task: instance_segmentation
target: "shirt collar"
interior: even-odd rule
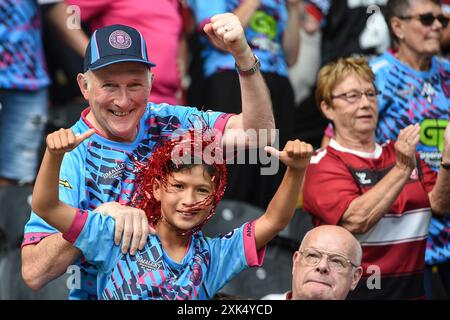
[[[368,153],[370,152],[365,152],[349,149],[342,146],[335,140],[331,138],[329,145],[331,147],[338,151],[349,153],[350,153],[359,157],[364,158],[376,159],[380,157],[382,153],[382,148],[379,144],[375,143],[375,148],[374,152]]]

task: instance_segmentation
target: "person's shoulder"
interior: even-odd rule
[[[324,166],[329,165],[335,163],[336,159],[338,158],[336,153],[337,151],[333,148],[329,146],[326,146],[328,147],[318,149],[314,152],[311,158],[310,165],[317,165]]]
[[[393,58],[391,53],[387,52],[384,53],[374,58],[373,58],[369,61],[369,65],[372,69],[372,70],[377,76],[379,73],[386,72],[391,67],[394,62],[392,58]]]
[[[440,67],[444,67],[446,70],[450,70],[450,62],[446,57],[440,56],[434,56],[433,58]]]
[[[325,148],[321,148],[316,151],[311,158],[310,164],[307,171],[308,177],[310,178],[322,173],[341,172],[342,168],[346,166],[345,161],[345,154],[329,146]]]
[[[176,105],[172,105],[167,103],[161,103],[157,104],[150,102],[147,105],[146,111],[146,115],[176,115],[185,114],[185,113],[190,111],[191,110],[196,110],[196,108],[193,108],[189,106]]]
[[[386,153],[393,152],[395,153],[395,145],[396,141],[394,140],[389,139],[387,140],[381,144],[380,145],[382,149],[382,153],[385,155]]]

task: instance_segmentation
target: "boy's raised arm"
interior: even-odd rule
[[[33,211],[48,223],[63,233],[66,233],[69,229],[76,214],[76,209],[64,203],[59,200],[59,174],[62,161],[65,153],[74,149],[82,142],[93,134],[95,130],[91,129],[77,136],[76,137],[71,129],[61,129],[47,136],[46,142],[47,146],[35,184],[32,197],[32,207]]]
[[[272,147],[266,147],[265,150],[271,154],[279,158],[287,167],[284,177],[276,193],[272,199],[265,213],[255,221],[255,238],[257,251],[264,246],[282,230],[288,225],[293,216],[306,169],[309,163],[313,150],[312,145],[297,140],[293,141],[288,141],[282,152]]]

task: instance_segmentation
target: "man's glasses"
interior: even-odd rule
[[[349,266],[358,267],[349,260],[349,259],[342,255],[335,253],[329,253],[324,251],[320,251],[314,248],[307,248],[300,251],[299,252],[303,257],[307,265],[312,266],[317,266],[322,259],[325,255],[327,257],[327,261],[330,269],[337,271],[342,271],[348,268]]]
[[[450,19],[442,14],[435,16],[430,12],[431,13],[426,13],[422,14],[405,16],[398,17],[398,18],[403,19],[418,19],[421,23],[423,25],[428,27],[432,25],[436,19],[439,21],[443,28],[445,28],[448,26]]]
[[[356,103],[360,101],[363,95],[365,95],[369,101],[376,101],[378,93],[376,90],[368,90],[363,92],[363,91],[352,90],[352,91],[337,95],[332,95],[331,98],[334,99],[342,99],[346,101],[351,104]]]

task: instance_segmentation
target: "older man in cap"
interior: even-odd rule
[[[242,113],[237,115],[209,111],[205,113],[194,108],[150,103],[148,99],[153,79],[151,68],[155,67],[147,55],[145,40],[137,29],[121,25],[113,25],[98,29],[93,33],[86,51],[83,74],[79,74],[77,78],[82,94],[89,103],[89,107],[83,111],[80,120],[71,128],[76,135],[93,128],[96,133],[63,159],[60,177],[60,199],[72,206],[87,210],[106,211],[116,219],[116,244],[123,237],[122,251],[133,254],[145,244],[149,231],[148,222],[143,212],[127,206],[134,189],[134,167],[136,162],[141,162],[149,156],[154,145],[164,139],[170,138],[176,131],[195,126],[205,126],[216,129],[227,147],[235,142],[237,136],[249,129],[274,129],[274,123],[270,96],[259,70],[259,60],[251,51],[238,18],[234,14],[227,13],[214,16],[204,29],[213,44],[217,47],[232,54],[236,62],[236,69],[239,75],[242,94]],[[32,289],[38,289],[65,272],[70,264],[75,264],[74,273],[80,277],[71,287],[69,299],[96,299],[96,268],[84,261],[79,252],[54,229],[33,213],[26,226],[22,250],[22,273],[25,281]],[[241,147],[265,144],[270,141],[270,130],[266,130],[267,136],[260,140],[251,134],[238,141],[245,141]]]

